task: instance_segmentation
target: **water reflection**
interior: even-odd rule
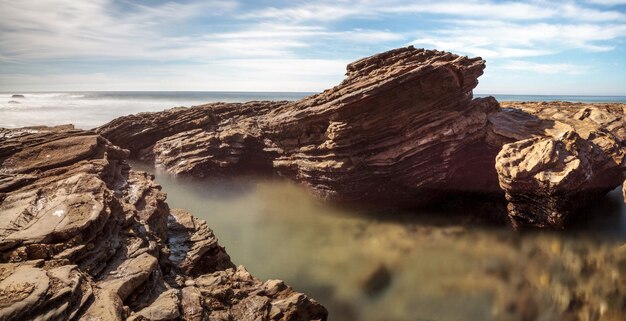
[[[597,267],[597,273],[583,276],[585,281],[570,283],[570,279],[578,280],[583,272],[579,266],[586,264],[589,252],[594,252],[594,262],[612,263],[614,243],[626,239],[625,210],[620,191],[613,191],[606,199],[585,210],[594,218],[580,224],[575,233],[513,233],[505,226],[484,226],[466,227],[463,214],[446,217],[440,208],[436,213],[420,213],[370,214],[360,211],[335,208],[312,199],[305,190],[286,181],[216,180],[200,182],[172,177],[157,170],[156,179],[167,193],[169,206],[185,208],[196,216],[207,221],[236,264],[243,264],[260,279],[283,279],[297,290],[309,294],[329,309],[333,320],[554,320],[570,302],[575,291],[591,291],[590,297],[603,295],[603,285],[612,286],[612,280],[605,280],[604,266]],[[133,164],[134,168],[153,170],[141,164]],[[473,208],[474,212],[482,212],[482,208]],[[431,221],[423,218],[434,217],[438,219]]]

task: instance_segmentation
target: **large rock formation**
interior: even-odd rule
[[[99,128],[98,132],[120,146],[130,149],[137,157],[151,160],[175,174],[189,174],[199,177],[248,173],[278,174],[292,178],[310,187],[314,193],[324,198],[346,201],[365,201],[394,206],[416,205],[440,195],[441,190],[474,190],[497,189],[497,177],[494,172],[489,175],[478,175],[467,166],[490,166],[498,150],[480,142],[487,131],[487,113],[498,111],[498,103],[492,98],[472,100],[472,91],[486,64],[479,58],[472,59],[444,52],[424,50],[410,47],[390,51],[357,61],[349,65],[347,78],[334,88],[296,102],[252,102],[244,104],[211,104],[185,109],[178,108],[158,113],[148,113],[119,118]]]
[[[406,47],[365,58],[348,65],[346,79],[336,87],[296,102],[252,102],[241,104],[220,103],[121,117],[96,130],[119,146],[130,149],[135,157],[151,161],[174,174],[186,174],[198,177],[246,174],[278,174],[301,182],[322,198],[359,203],[373,203],[390,207],[418,206],[450,193],[471,192],[505,195],[509,203],[509,215],[515,226],[548,226],[561,227],[578,208],[623,182],[624,158],[624,115],[622,107],[576,105],[562,112],[559,107],[501,108],[493,97],[472,99],[472,91],[485,67],[483,59],[462,57],[450,53]]]
[[[116,146],[97,134],[64,126],[0,130],[0,320],[307,320],[326,320],[326,310],[314,301],[276,280],[263,282],[251,276],[243,267],[235,267],[206,224],[182,210],[169,209],[164,194],[148,174],[131,170],[126,162],[129,152]]]

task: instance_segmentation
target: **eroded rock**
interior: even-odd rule
[[[285,298],[300,294],[288,287],[266,295],[264,284],[241,268],[237,269],[206,224],[182,210],[170,210],[159,185],[155,184],[151,175],[131,170],[126,162],[129,152],[114,145],[99,135],[67,126],[0,130],[0,320],[72,320],[76,319],[101,320],[213,320],[213,311],[220,311],[221,315],[252,320],[260,316],[265,320],[325,320],[327,312],[323,307],[305,296],[295,305],[280,306]],[[278,307],[277,318],[268,317],[272,303]],[[201,283],[207,277],[220,277],[220,283]],[[205,299],[205,293],[216,293],[215,301]],[[185,284],[196,284],[198,292]]]

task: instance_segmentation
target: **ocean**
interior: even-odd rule
[[[48,125],[73,124],[78,128],[89,129],[99,126],[117,117],[142,112],[157,111],[180,106],[191,106],[214,102],[242,102],[254,100],[297,100],[315,93],[308,92],[147,92],[8,92],[0,93],[0,127],[11,128],[40,125]],[[626,96],[550,96],[516,95],[492,95],[501,101],[553,101],[557,100],[579,102],[619,102],[626,103]],[[11,98],[15,94],[24,95],[24,98]],[[488,94],[475,94],[476,97],[488,96]]]

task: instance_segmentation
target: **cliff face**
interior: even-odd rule
[[[313,193],[324,199],[398,207],[418,206],[450,193],[471,192],[506,195],[511,220],[515,226],[562,226],[570,215],[583,205],[623,182],[624,158],[624,113],[621,107],[570,106],[566,111],[545,105],[538,109],[525,104],[526,109],[513,106],[503,109],[493,97],[472,99],[472,91],[485,67],[483,59],[462,57],[449,53],[408,47],[393,50],[356,61],[348,66],[346,79],[336,87],[296,102],[251,102],[243,104],[218,103],[119,118],[95,130],[116,144],[130,149],[134,156],[150,160],[174,174],[184,174],[198,177],[247,174],[279,175],[291,178],[309,187]]]
[[[126,161],[129,151],[115,146],[97,134],[65,126],[51,128],[43,127],[12,130],[0,129],[0,269],[0,320],[74,320],[78,319],[95,320],[295,320],[326,319],[326,310],[315,302],[279,281],[262,282],[252,276],[242,267],[236,267],[206,224],[183,210],[169,209],[164,194],[148,174],[131,170]]]

